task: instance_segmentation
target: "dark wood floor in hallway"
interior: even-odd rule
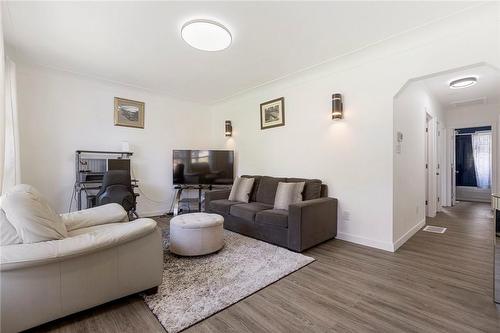
[[[318,260],[313,263],[185,331],[190,333],[201,332],[450,332],[500,332],[500,307],[495,306],[492,299],[493,285],[493,230],[492,213],[488,204],[470,203],[463,202],[438,214],[435,218],[428,219],[427,224],[446,227],[448,231],[442,235],[420,231],[394,254],[338,240],[329,241],[305,253]],[[33,331],[56,332],[164,332],[163,328],[138,296],[131,296],[42,326]]]

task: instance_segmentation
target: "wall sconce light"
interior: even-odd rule
[[[336,93],[332,94],[332,119],[334,120],[343,119],[343,102],[342,95],[339,93]]]
[[[225,123],[225,136],[227,137],[231,137],[232,135],[232,125],[230,120],[226,120]]]

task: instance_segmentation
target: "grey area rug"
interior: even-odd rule
[[[158,293],[150,296],[143,296],[146,303],[166,330],[170,333],[178,332],[220,311],[293,272],[314,261],[313,258],[273,245],[244,236],[224,229],[225,245],[218,253],[197,257],[182,257],[172,254],[168,250],[168,230],[164,230],[164,264],[163,281],[159,288]]]

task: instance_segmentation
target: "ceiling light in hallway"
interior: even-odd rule
[[[232,41],[232,36],[228,29],[221,24],[214,21],[201,19],[197,19],[188,22],[184,24],[181,30],[181,35],[184,41],[196,49],[207,51],[218,51],[223,50],[229,47]]]

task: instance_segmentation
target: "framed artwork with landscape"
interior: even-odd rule
[[[284,96],[280,98],[276,99],[265,102],[260,105],[260,109],[261,129],[274,128],[272,127],[285,126],[284,100]]]
[[[114,126],[121,126],[139,128],[144,128],[144,123],[145,103],[143,102],[137,101],[116,97],[114,99]]]

